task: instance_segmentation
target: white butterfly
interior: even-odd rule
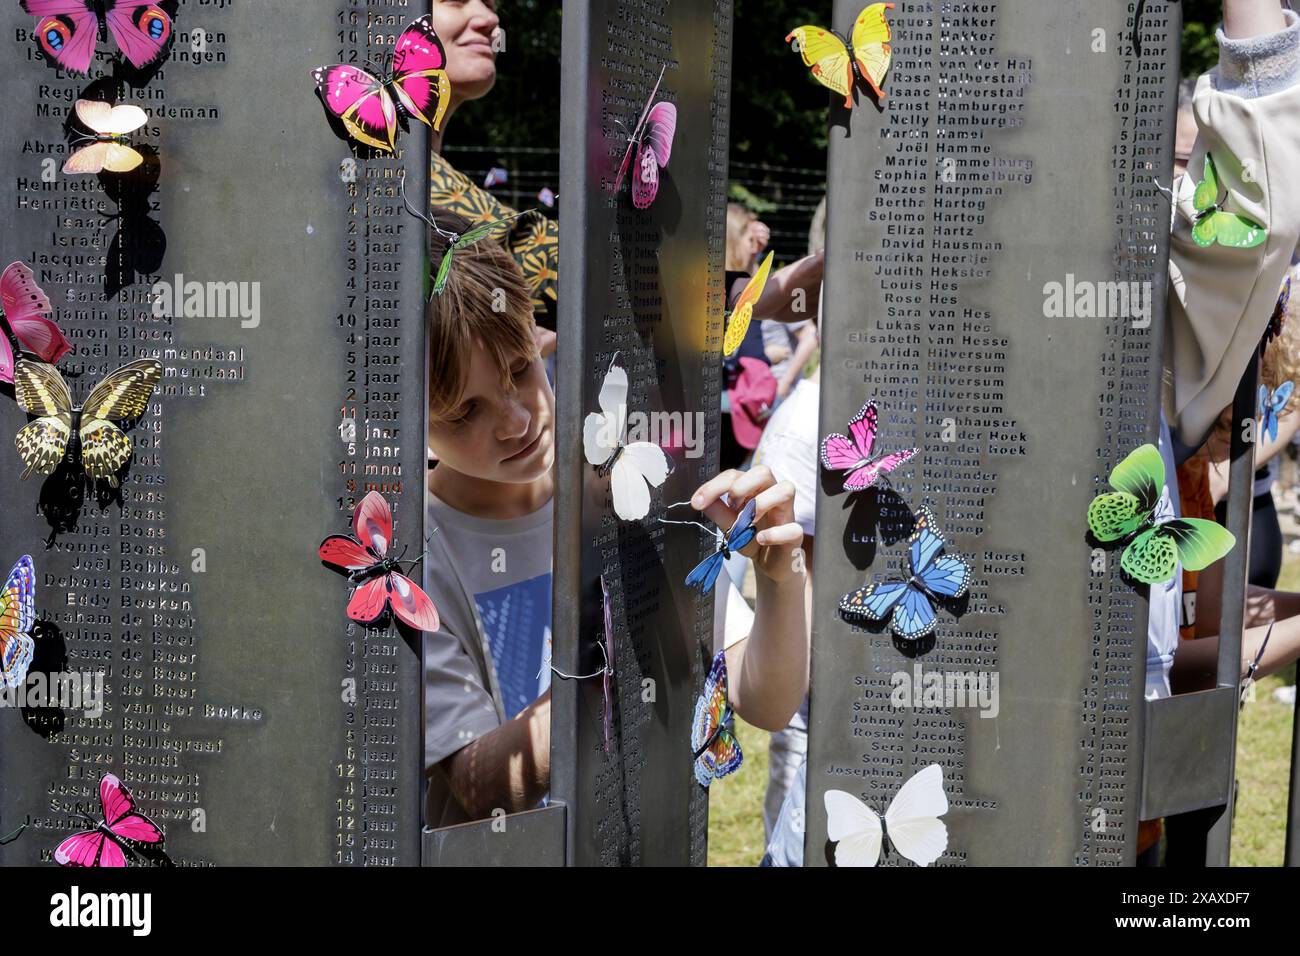
[[[76,101],[74,108],[80,122],[93,131],[93,136],[82,136],[81,140],[91,143],[75,151],[65,162],[62,171],[68,174],[98,173],[104,170],[112,172],[128,172],[143,163],[143,155],[124,143],[126,136],[149,121],[146,113],[135,105],[112,106],[104,102],[81,99]]]
[[[948,811],[948,804],[943,787],[942,767],[932,763],[916,774],[902,786],[885,812],[883,829],[880,817],[861,800],[844,791],[828,789],[823,796],[828,817],[827,828],[828,839],[836,843],[835,858],[838,867],[875,866],[879,859],[883,836],[887,835],[892,844],[902,856],[923,867],[934,863],[947,849],[947,827],[938,818]]]
[[[650,506],[650,486],[660,487],[670,471],[667,455],[658,445],[648,442],[624,443],[627,415],[628,376],[624,369],[612,364],[603,382],[598,401],[603,413],[589,413],[584,422],[584,453],[590,463],[611,474],[611,489],[615,513],[623,520],[638,520],[647,516]]]

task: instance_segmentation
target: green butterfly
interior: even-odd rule
[[[1196,185],[1193,200],[1196,216],[1192,231],[1195,242],[1202,247],[1208,247],[1217,242],[1222,245],[1235,248],[1253,248],[1263,243],[1268,236],[1265,228],[1247,217],[1222,210],[1220,199],[1220,184],[1211,154],[1207,150],[1204,167],[1204,178]]]
[[[466,248],[482,240],[499,227],[533,211],[527,210],[492,221],[480,224],[475,226],[462,235],[438,227],[435,221],[430,223],[436,232],[448,242],[447,247],[439,266],[433,288],[433,294],[441,296],[447,281],[455,252]]]
[[[1235,544],[1234,535],[1212,520],[1183,518],[1157,523],[1157,513],[1165,484],[1164,464],[1157,447],[1146,443],[1134,451],[1115,467],[1108,481],[1117,491],[1099,494],[1089,506],[1087,517],[1090,530],[1098,541],[1109,542],[1130,539],[1121,559],[1121,568],[1132,578],[1147,585],[1171,580],[1180,562],[1186,570],[1199,571],[1225,556]]]

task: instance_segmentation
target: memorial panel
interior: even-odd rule
[[[167,835],[164,849],[134,862],[186,865],[309,864],[409,864],[419,861],[420,717],[418,637],[348,621],[349,581],[321,565],[316,548],[327,534],[350,531],[353,507],[370,491],[388,500],[396,523],[390,554],[414,558],[423,551],[423,274],[428,266],[422,226],[404,213],[398,185],[409,174],[414,196],[426,189],[427,139],[419,122],[398,138],[396,155],[354,149],[323,111],[310,71],[327,63],[385,64],[396,36],[428,3],[339,2],[295,10],[292,36],[267,31],[266,5],[191,2],[175,7],[171,49],[152,71],[125,67],[106,34],[86,78],[45,63],[33,40],[37,21],[11,2],[0,13],[10,66],[0,78],[9,118],[0,137],[7,173],[0,186],[9,225],[0,239],[4,259],[28,262],[75,350],[59,363],[76,398],[121,364],[148,357],[163,363],[162,379],[131,437],[135,455],[118,488],[91,483],[67,461],[51,476],[18,480],[23,467],[6,440],[0,472],[0,509],[5,515],[3,561],[30,552],[37,571],[35,656],[30,671],[102,679],[102,709],[31,706],[0,712],[0,828],[29,827],[0,852],[4,864],[48,862],[59,841],[99,814],[99,781],[106,772],[118,776]],[[77,99],[136,104],[148,121],[128,138],[145,160],[130,172],[72,175],[61,170],[81,129],[73,118]],[[0,415],[11,436],[28,420],[5,392]]]
[[[717,469],[724,281],[723,272],[732,4],[610,0],[565,10],[560,193],[562,202],[555,590],[556,667],[567,674],[590,675],[603,667],[602,579],[608,590],[614,637],[610,740],[605,740],[602,679],[553,681],[552,794],[568,806],[570,864],[704,864],[707,838],[707,792],[694,781],[690,740],[694,706],[712,657],[713,601],[682,585],[693,565],[716,548],[713,539],[694,527],[659,524],[656,518],[695,518],[688,508],[664,509],[685,499]],[[613,511],[609,480],[583,458],[583,417],[599,411],[598,393],[615,357],[628,376],[628,440],[651,440],[667,450],[676,469],[653,494],[648,518],[622,522]],[[634,205],[641,155],[616,191],[620,163],[651,95],[655,101],[675,104],[678,117],[668,165],[658,171],[658,194],[645,210]]]
[[[932,763],[942,767],[948,840],[938,865],[1133,863],[1141,760],[1146,594],[1121,577],[1118,552],[1096,551],[1084,516],[1117,462],[1155,435],[1170,209],[1155,182],[1169,183],[1180,17],[1177,5],[1151,0],[1138,24],[1133,4],[917,1],[890,8],[892,62],[881,106],[862,83],[851,110],[832,105],[821,435],[841,430],[869,398],[879,403],[878,453],[920,448],[886,483],[853,496],[826,476],[820,498],[805,858],[811,866],[833,861],[824,793],[842,789],[883,814],[903,783]],[[971,568],[968,592],[954,601],[918,599],[937,613],[937,628],[918,640],[896,636],[899,628],[836,612],[842,597],[870,582],[909,581],[908,540],[920,505],[928,505],[953,554]],[[851,24],[862,3],[838,2],[834,21]]]

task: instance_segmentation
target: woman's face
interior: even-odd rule
[[[436,0],[432,9],[432,19],[435,30],[444,47],[447,57],[447,72],[453,96],[461,100],[474,100],[486,94],[493,86],[496,76],[494,37],[499,29],[499,19],[495,11],[496,0]]]

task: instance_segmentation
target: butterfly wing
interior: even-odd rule
[[[1121,567],[1130,577],[1144,584],[1154,584],[1169,581],[1176,571],[1178,562],[1178,549],[1172,537],[1164,531],[1164,525],[1146,530],[1136,537],[1125,549],[1121,558]]]
[[[155,359],[142,359],[122,366],[104,378],[93,388],[84,405],[85,415],[93,419],[116,421],[134,419],[143,415],[163,372],[162,363]]]
[[[373,578],[358,586],[354,591],[347,608],[347,614],[350,619],[365,624],[372,624],[383,615],[388,605],[387,575]]]
[[[943,787],[942,770],[940,764],[931,764],[905,782],[885,812],[886,830],[891,841],[900,854],[920,866],[927,866],[938,860],[947,847],[948,838],[946,826],[939,818],[948,811],[948,803]]]
[[[666,167],[670,159],[677,122],[677,109],[674,104],[662,101],[654,104],[646,118],[647,125],[643,137],[643,148],[651,149],[658,167]]]
[[[82,867],[126,867],[126,861],[123,852],[102,832],[98,830],[75,833],[60,843],[54,852],[54,861],[61,866]]]
[[[669,463],[666,455],[660,446],[647,442],[639,442],[627,445],[611,471],[611,490],[615,513],[623,520],[639,520],[648,514],[650,503],[650,487],[660,487],[669,473]]]
[[[329,111],[341,121],[350,136],[362,143],[385,152],[393,152],[397,128],[396,108],[391,97],[380,81],[364,70],[344,64],[337,64],[312,71],[318,92]]]
[[[172,36],[172,20],[159,6],[149,0],[111,0],[106,5],[105,17],[109,31],[128,60],[138,69],[146,68],[158,62],[165,55]]]
[[[728,549],[734,552],[742,551],[755,537],[757,532],[754,526],[754,519],[756,511],[756,499],[751,499],[741,511],[728,534]]]
[[[917,512],[915,527],[909,540],[911,569],[914,574],[919,575],[929,568],[946,544],[932,511],[923,505]]]
[[[1215,211],[1202,216],[1192,228],[1193,240],[1202,247],[1209,247],[1215,243],[1232,248],[1253,248],[1265,242],[1267,235],[1265,228],[1247,217],[1224,211]]]
[[[937,617],[934,606],[928,595],[911,585],[905,587],[901,600],[896,604],[891,620],[890,625],[895,634],[904,639],[914,641],[919,640],[932,632],[937,625]]]
[[[147,114],[139,107],[128,104],[113,106],[103,101],[80,99],[73,105],[79,120],[87,127],[98,133],[108,135],[126,135],[147,123]]]
[[[724,337],[723,350],[724,357],[733,354],[740,346],[744,340],[753,317],[753,306],[761,296],[768,278],[775,252],[769,252],[734,304]]]
[[[892,581],[870,584],[850,592],[842,597],[839,606],[840,613],[847,618],[863,618],[875,621],[883,620],[900,604],[909,587],[903,582]]]
[[[886,98],[881,85],[890,65],[892,54],[890,42],[892,35],[885,11],[894,7],[894,3],[874,3],[863,9],[855,22],[852,33],[852,44],[860,73],[872,88],[879,102]]]
[[[161,843],[164,838],[162,830],[138,809],[134,799],[121,781],[114,774],[107,774],[101,779],[100,796],[106,825],[113,834],[119,837],[141,843]]]
[[[637,156],[635,166],[636,171],[632,181],[632,200],[635,208],[644,210],[650,206],[657,195],[659,183],[659,171],[652,149],[643,143],[637,150]]]
[[[1159,500],[1165,483],[1165,473],[1164,464],[1157,446],[1150,444],[1144,444],[1133,451],[1113,469],[1109,479],[1110,485],[1118,491],[1127,493],[1136,497],[1142,511],[1152,511]]]
[[[13,262],[0,275],[0,309],[23,350],[31,353],[42,362],[54,365],[65,355],[72,350],[72,346],[55,322],[48,318],[51,308],[50,300],[35,281],[31,269],[21,262]],[[15,360],[7,337],[0,335],[0,381],[13,383],[13,364]]]
[[[966,593],[969,583],[971,572],[969,565],[959,557],[951,555],[943,555],[936,559],[920,576],[926,587],[934,594],[950,598],[958,598]]]
[[[318,556],[326,563],[351,571],[356,571],[371,567],[377,563],[376,556],[371,553],[361,544],[351,536],[337,534],[326,537],[318,549]]]
[[[439,616],[434,604],[425,592],[408,577],[398,572],[392,572],[387,577],[388,602],[393,612],[402,622],[419,631],[438,631],[440,624]]]
[[[403,106],[412,116],[435,129],[439,129],[449,101],[450,83],[446,71],[447,58],[443,47],[433,27],[431,15],[425,14],[409,24],[399,37],[394,48],[392,72],[392,86]]]
[[[22,477],[26,478],[32,472],[44,475],[52,474],[63,459],[71,433],[69,419],[51,416],[34,420],[19,431],[15,439],[15,445],[22,460],[27,467]]]
[[[448,244],[448,245],[440,261],[433,287],[433,294],[437,295],[441,295],[445,288],[446,282],[449,275],[455,250],[455,245]]]
[[[688,575],[684,582],[687,587],[699,587],[702,592],[706,594],[711,591],[724,565],[724,559],[721,551],[716,551],[698,564]]]
[[[15,443],[20,456],[26,465],[28,474],[34,471],[41,474],[51,474],[63,458],[71,431],[72,403],[66,384],[56,368],[46,363],[18,360],[14,372],[15,399],[21,408],[34,415],[40,416],[18,432]]]
[[[133,445],[130,437],[110,421],[83,417],[79,433],[81,459],[86,473],[94,480],[105,480],[114,488],[117,484],[117,474],[130,459]]]
[[[882,829],[879,817],[873,810],[860,800],[847,792],[839,790],[827,790],[824,794],[824,803],[827,815],[827,838],[837,844],[835,854],[836,865],[840,867],[874,867],[878,863],[882,841]]]
[[[1200,571],[1217,561],[1230,552],[1236,542],[1235,536],[1215,521],[1195,518],[1179,518],[1161,525],[1155,531],[1161,535],[1169,537],[1177,547],[1178,560],[1187,571]]]
[[[15,564],[0,595],[0,665],[3,682],[8,687],[16,687],[24,681],[34,652],[34,642],[29,634],[35,622],[35,572],[31,557],[25,554]]]
[[[815,80],[835,92],[845,97],[845,108],[852,108],[852,68],[847,48],[842,40],[829,31],[813,25],[805,25],[794,28],[784,39],[788,43],[795,41],[804,63],[809,67]]]
[[[387,501],[378,491],[370,491],[354,509],[353,526],[356,540],[369,547],[372,553],[380,559],[385,556],[392,541],[392,513]]]
[[[584,454],[590,464],[601,466],[605,464],[622,443],[626,418],[626,409],[628,382],[626,370],[619,366],[612,366],[605,376],[598,397],[601,413],[588,414],[584,422]]]
[[[22,9],[29,14],[42,18],[36,26],[37,41],[43,52],[60,67],[79,74],[87,74],[94,55],[98,32],[98,20],[90,4],[83,0],[21,0]]]
[[[1213,207],[1217,204],[1219,193],[1219,184],[1216,170],[1211,153],[1207,151],[1204,159],[1202,180],[1196,184],[1193,196],[1193,204],[1196,212],[1203,212]]]
[[[871,486],[881,477],[890,473],[903,465],[917,454],[918,449],[914,448],[885,456],[850,475],[845,482],[845,488],[850,491],[859,491]]]
[[[858,453],[853,441],[848,437],[839,433],[833,433],[823,440],[821,447],[821,462],[823,467],[831,471],[846,471],[852,469],[861,464],[862,458]]]
[[[121,173],[128,172],[137,167],[143,162],[143,156],[136,150],[129,146],[114,142],[96,142],[82,148],[70,155],[62,167],[62,171],[67,174],[95,174],[105,171]]]

